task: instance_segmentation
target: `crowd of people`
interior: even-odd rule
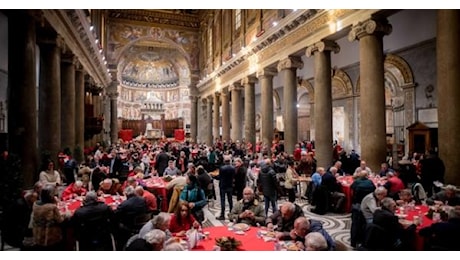
[[[173,241],[175,237],[185,235],[188,230],[201,228],[205,220],[203,209],[209,201],[217,199],[214,181],[218,183],[221,206],[217,219],[257,226],[264,226],[274,231],[278,240],[294,240],[300,250],[336,250],[336,242],[323,228],[321,222],[306,217],[302,209],[296,202],[297,195],[308,200],[314,213],[324,214],[328,212],[345,213],[345,196],[336,177],[346,175],[353,175],[351,247],[373,249],[371,241],[367,241],[370,227],[380,228],[388,232],[388,249],[411,249],[409,243],[414,230],[403,226],[395,219],[394,210],[395,205],[418,203],[460,205],[460,200],[455,188],[448,186],[444,191],[433,185],[433,181],[443,181],[443,162],[433,154],[422,160],[414,157],[410,164],[401,163],[398,172],[384,162],[377,172],[372,171],[354,150],[348,156],[343,149],[334,149],[334,161],[329,165],[317,165],[314,152],[314,142],[300,142],[291,154],[285,152],[282,141],[270,147],[258,143],[253,147],[242,142],[225,143],[218,140],[211,146],[200,144],[169,142],[151,142],[145,138],[106,146],[98,143],[85,154],[85,161],[77,163],[67,151],[56,163],[52,160],[45,160],[34,189],[24,192],[17,202],[5,211],[7,227],[2,227],[2,237],[10,244],[24,249],[31,248],[38,250],[59,250],[68,249],[65,229],[78,228],[89,223],[103,223],[108,230],[98,230],[99,234],[112,234],[115,239],[115,250],[179,250],[184,248]],[[163,197],[148,188],[145,180],[154,176],[166,180],[167,197]],[[58,206],[60,202],[84,197],[82,205],[72,214],[62,213]],[[105,195],[121,196],[126,199],[114,210],[99,199]],[[107,240],[98,245],[95,238],[80,243],[80,247],[108,246]],[[378,187],[369,179],[370,175],[385,178],[387,183]],[[298,181],[300,176],[310,178],[308,187],[302,192]],[[452,214],[452,225],[458,230],[458,211]],[[432,234],[447,227],[434,227],[420,234]],[[167,212],[160,207],[163,200],[169,205]],[[286,197],[286,201],[279,207],[278,202],[281,197]],[[22,217],[14,218],[17,213]]]

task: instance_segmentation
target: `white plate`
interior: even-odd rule
[[[238,223],[233,225],[233,229],[237,231],[246,231],[251,227],[247,224],[243,223]]]
[[[236,233],[234,234],[243,235],[246,233],[243,231],[239,230],[234,232]]]

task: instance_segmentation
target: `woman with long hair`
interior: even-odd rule
[[[175,236],[184,236],[186,232],[187,231],[192,228],[192,227],[197,229],[200,225],[193,215],[191,214],[191,210],[188,202],[182,201],[176,211],[174,215],[171,216],[171,219],[169,229],[173,234]]]

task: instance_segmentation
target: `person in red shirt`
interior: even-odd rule
[[[399,192],[404,189],[405,189],[405,186],[401,179],[399,178],[399,174],[396,172],[388,172],[387,175],[387,181],[384,185],[384,186],[388,191],[388,196],[392,198],[396,198],[397,201],[399,198]]]
[[[173,236],[184,236],[189,229],[193,228],[197,229],[201,226],[191,213],[191,210],[188,203],[183,201],[184,202],[181,202],[174,215],[171,216],[171,222],[170,220],[169,230],[172,232]]]
[[[301,149],[299,144],[297,144],[296,143],[294,152],[293,154],[294,160],[298,162],[299,161],[301,160]]]
[[[69,200],[75,198],[79,196],[84,196],[86,193],[87,192],[85,188],[83,188],[83,182],[78,180],[73,183],[70,184],[63,192],[61,196],[62,200],[64,201]]]
[[[139,196],[144,198],[146,202],[147,210],[150,211],[154,211],[158,209],[157,200],[157,199],[154,194],[153,194],[147,190],[143,190],[145,189],[141,186],[139,185],[135,187],[135,193]]]

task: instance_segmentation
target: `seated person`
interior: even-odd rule
[[[460,204],[460,196],[458,193],[457,195],[456,187],[452,185],[447,185],[444,190],[441,191],[435,194],[430,198],[427,199],[427,203],[428,205],[439,204],[443,204],[453,206],[459,206]]]
[[[254,226],[258,223],[262,225],[264,224],[266,218],[264,208],[262,204],[255,198],[254,190],[250,187],[246,187],[243,191],[243,199],[238,201],[237,201],[229,215],[229,220],[232,221],[236,220],[237,223],[243,223]]]
[[[396,202],[391,198],[387,197],[382,199],[381,204],[381,208],[376,210],[373,214],[373,224],[377,225],[383,229],[386,237],[380,237],[382,249],[397,250],[410,250],[410,241],[416,237],[412,236],[415,235],[415,229],[416,227],[413,223],[409,226],[403,226],[399,221],[398,216],[395,215],[395,211],[397,207]]]
[[[381,200],[387,196],[387,190],[383,186],[379,186],[381,187],[376,188],[374,192],[370,193],[363,198],[360,208],[363,215],[367,222],[368,223],[372,223],[373,215],[376,210],[380,208],[381,204]]]
[[[150,231],[142,238],[140,237],[135,239],[126,247],[126,251],[162,251],[163,249],[164,244],[166,240],[166,235],[164,231],[157,229],[155,229]]]
[[[165,242],[164,246],[163,251],[185,251],[185,249],[177,240],[173,238],[174,239],[169,239],[169,240]]]
[[[140,237],[144,237],[149,231],[156,229],[162,230],[166,235],[166,240],[167,240],[173,236],[169,230],[169,229],[171,218],[171,214],[164,212],[160,212],[159,214],[155,216],[143,226],[139,232],[138,236]]]
[[[398,199],[398,195],[401,190],[405,188],[405,186],[403,182],[399,177],[399,174],[395,172],[388,172],[387,175],[387,182],[383,185],[388,191],[388,196],[396,200]]]
[[[136,194],[134,188],[129,185],[125,190],[125,194],[127,199],[120,204],[117,208],[115,212],[117,217],[121,222],[122,225],[130,221],[133,216],[139,215],[145,213],[147,209],[145,199],[141,197]]]
[[[309,232],[305,237],[305,251],[324,251],[328,250],[328,245],[326,240],[322,234],[318,232]]]
[[[137,196],[142,197],[144,198],[146,203],[147,209],[147,211],[154,211],[158,209],[157,200],[157,199],[154,194],[153,195],[150,191],[146,190],[141,186],[136,186],[135,188],[135,192]]]
[[[83,196],[86,194],[86,190],[87,189],[83,188],[83,182],[78,180],[69,185],[63,192],[61,196],[62,200],[64,201],[76,198],[76,197]]]
[[[169,160],[168,162],[168,166],[164,171],[163,176],[178,176],[182,175],[182,172],[176,167],[174,162],[173,160]]]
[[[100,196],[104,194],[113,195],[122,195],[123,193],[123,189],[122,191],[121,185],[117,179],[115,179],[105,178],[101,183],[99,188],[97,192],[98,196]]]
[[[410,204],[414,204],[415,206],[415,201],[413,198],[413,197],[412,193],[410,189],[404,189],[399,192],[399,200],[396,201],[397,205],[402,206]]]
[[[426,238],[426,246],[425,250],[444,250],[442,251],[451,250],[459,250],[459,246],[457,238],[460,233],[460,209],[451,208],[448,212],[448,221],[444,222],[433,223],[432,225],[422,228],[419,232],[420,235]]]
[[[322,223],[318,220],[308,219],[305,217],[298,217],[294,223],[294,228],[290,232],[289,237],[285,237],[281,239],[291,240],[290,239],[294,240],[299,248],[303,250],[304,248],[304,244],[306,243],[305,238],[306,235],[313,232],[319,232],[327,242],[326,245],[326,250],[335,250],[335,243],[331,236],[329,235],[327,231],[323,229]]]
[[[381,166],[381,168],[378,175],[381,177],[387,177],[388,172],[389,173],[393,173],[395,172],[391,169],[389,167],[387,163],[382,163]]]
[[[278,210],[266,219],[266,224],[268,229],[274,229],[274,225],[277,226],[275,230],[277,232],[275,236],[279,239],[284,239],[282,238],[289,239],[290,237],[290,232],[294,227],[294,223],[295,219],[304,215],[302,208],[296,204],[289,202],[284,202],[281,206],[279,210]]]
[[[176,212],[171,217],[171,219],[169,225],[169,229],[171,233],[172,231],[173,236],[185,236],[186,232],[187,231],[192,228],[199,229],[200,225],[195,219],[193,215],[191,214],[191,210],[188,203],[184,201],[182,201],[179,206]]]
[[[1,236],[2,242],[5,242],[11,246],[23,249],[23,242],[25,237],[32,237],[32,231],[29,227],[30,220],[33,206],[35,202],[38,198],[38,193],[31,190],[26,192],[22,197],[13,202],[13,204],[9,206],[5,206],[3,213],[3,221],[4,225],[1,230]]]
[[[207,203],[207,199],[206,199],[204,191],[199,187],[196,175],[187,175],[186,182],[187,184],[181,192],[180,195],[180,200],[188,202],[192,213],[198,222],[204,221],[204,213],[202,209]]]

